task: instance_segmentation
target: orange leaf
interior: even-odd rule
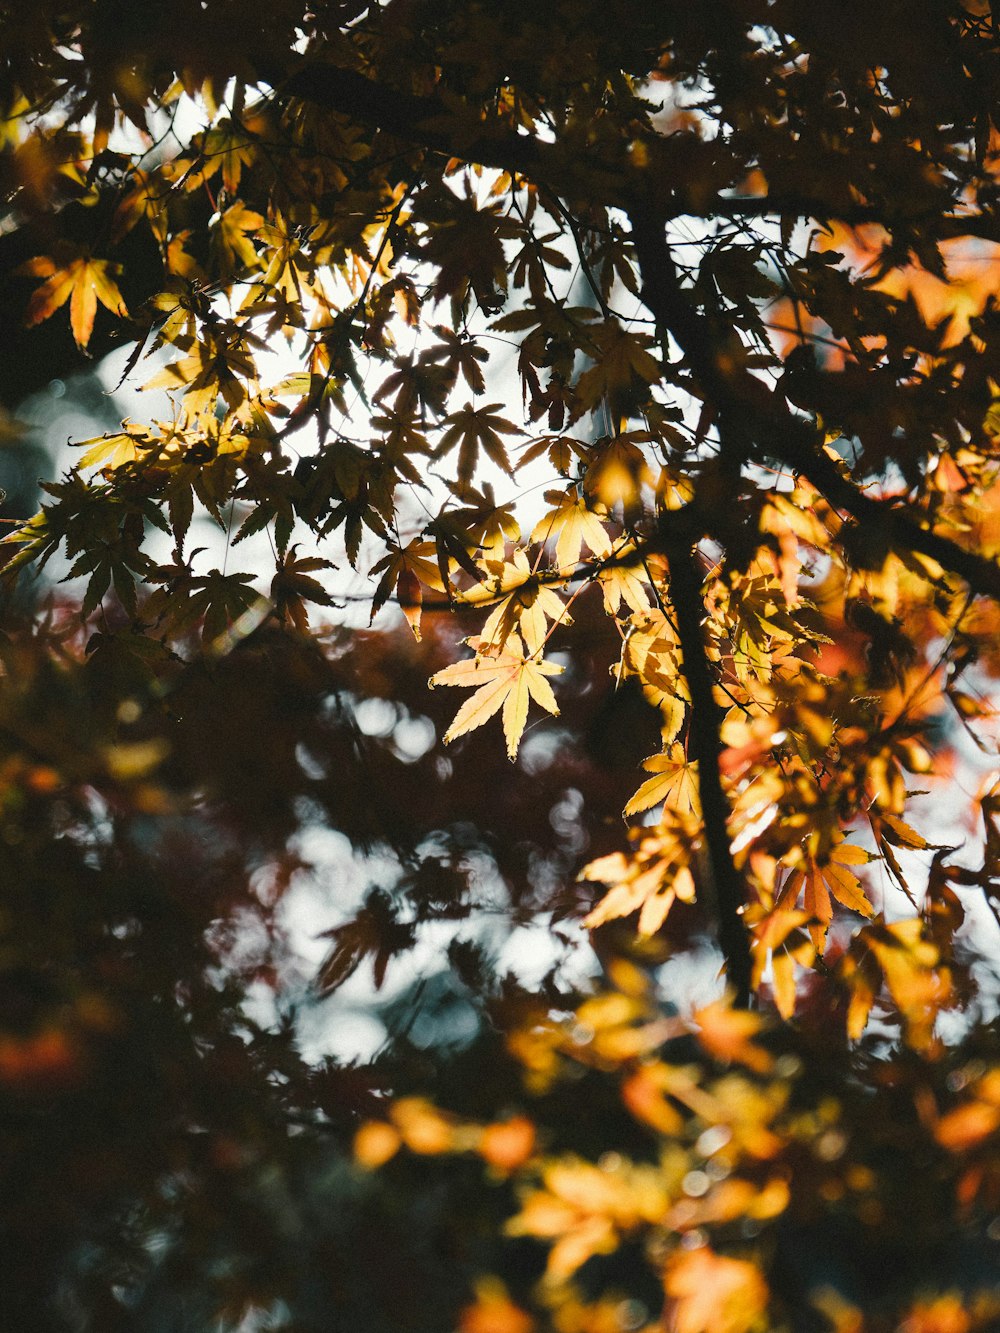
[[[75,341],[81,349],[86,348],[92,334],[98,301],[120,318],[127,316],[125,303],[110,271],[118,268],[105,260],[97,260],[78,253],[59,268],[53,258],[41,255],[22,266],[21,272],[47,279],[30,295],[24,321],[30,327],[46,320],[68,300],[70,304],[70,322]]]
[[[672,1319],[668,1325],[675,1333],[749,1333],[766,1311],[769,1297],[768,1286],[758,1268],[752,1263],[719,1255],[706,1246],[699,1249],[675,1252],[668,1262],[665,1279],[666,1295],[672,1303]]]
[[[530,1157],[535,1148],[535,1129],[533,1123],[525,1116],[515,1116],[509,1120],[488,1125],[484,1128],[478,1151],[487,1163],[503,1173],[513,1172]]]
[[[957,1152],[966,1151],[976,1146],[994,1133],[1000,1124],[1000,1108],[978,1100],[974,1100],[949,1112],[938,1121],[934,1128],[935,1139],[946,1149]]]
[[[531,1333],[535,1322],[528,1313],[511,1301],[502,1283],[495,1279],[484,1279],[476,1284],[476,1302],[464,1308],[459,1318],[458,1333]]]
[[[821,863],[809,856],[805,868],[794,870],[787,876],[778,898],[778,906],[792,906],[802,890],[805,910],[813,920],[810,933],[817,950],[822,950],[827,930],[833,918],[831,897],[842,905],[868,918],[875,917],[875,910],[865,894],[859,878],[847,867],[870,862],[873,858],[870,853],[855,845],[841,841],[832,848],[828,860]]]
[[[392,1158],[401,1146],[402,1141],[399,1131],[385,1121],[366,1121],[358,1130],[354,1138],[353,1148],[355,1161],[365,1170],[375,1170]]]
[[[773,1058],[768,1051],[754,1043],[753,1039],[764,1025],[760,1016],[731,1008],[725,1001],[719,1000],[695,1012],[694,1017],[698,1029],[696,1035],[700,1043],[712,1057],[723,1062],[738,1062],[757,1072],[764,1073],[773,1067]]]

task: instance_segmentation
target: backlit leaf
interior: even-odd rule
[[[470,646],[477,650],[477,656],[447,667],[433,676],[430,682],[431,686],[446,685],[475,688],[476,693],[463,704],[445,735],[446,743],[480,727],[501,709],[509,759],[515,759],[528,714],[529,700],[533,700],[551,714],[559,714],[558,705],[546,678],[562,671],[562,667],[534,657],[526,657],[524,646],[516,633],[510,633],[503,650],[480,657],[481,640],[471,639]]]
[[[674,742],[666,753],[653,756],[643,761],[643,768],[657,775],[645,781],[627,803],[623,811],[625,817],[642,812],[664,803],[672,810],[685,814],[696,814],[699,809],[699,802],[697,782],[697,763],[688,763],[681,744]]]

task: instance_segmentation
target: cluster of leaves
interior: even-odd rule
[[[644,20],[623,48],[589,11],[566,21],[564,57],[500,77],[535,31],[528,17],[441,14],[388,84],[379,80],[413,33],[374,10],[344,29],[306,19],[307,54],[277,67],[273,41],[218,57],[218,70],[178,60],[171,85],[137,61],[131,94],[103,81],[87,21],[74,32],[85,58],[48,92],[61,132],[16,100],[10,108],[14,217],[70,190],[102,220],[90,247],[62,240],[18,270],[41,282],[26,299],[27,324],[55,318],[67,302],[75,343],[90,344],[98,303],[125,319],[114,254],[134,229],[146,230],[160,250],[160,281],[128,327],[166,363],[143,387],[167,391],[174,415],[93,440],[37,516],[13,534],[9,574],[64,550],[86,582],[84,616],[113,596],[142,636],[171,650],[197,629],[209,649],[267,610],[249,572],[200,564],[190,534],[195,513],[211,515],[234,545],[267,529],[276,556],[268,603],[279,618],[305,631],[311,605],[330,606],[326,555],[300,555],[295,532],[323,543],[340,533],[348,561],[376,577],[372,611],[396,598],[418,635],[425,595],[449,607],[489,608],[467,659],[431,682],[475,688],[445,738],[457,739],[499,713],[513,759],[533,705],[558,713],[551,660],[579,596],[596,584],[621,647],[618,680],[634,676],[662,714],[661,747],[625,814],[645,816],[639,843],[659,850],[585,872],[613,886],[590,924],[639,910],[642,931],[660,928],[673,898],[696,895],[698,856],[710,865],[733,983],[742,996],[776,957],[780,1011],[793,1013],[798,970],[821,960],[834,904],[869,918],[876,912],[852,866],[882,855],[907,891],[891,847],[930,848],[904,823],[908,778],[933,770],[940,726],[930,698],[956,663],[984,653],[978,596],[997,591],[995,566],[972,549],[992,509],[994,330],[986,289],[958,320],[925,314],[914,272],[945,278],[939,243],[983,232],[992,189],[977,108],[953,108],[947,80],[915,99],[906,64],[874,77],[861,57],[840,52],[822,80],[804,56],[817,34],[792,4],[758,33],[747,14],[703,53],[689,20],[658,32]],[[484,398],[493,337],[516,346],[525,427]],[[925,30],[964,60],[991,48],[991,29],[971,13]],[[494,487],[551,470],[545,510],[528,528]],[[208,124],[173,153],[156,135],[158,119],[198,95]],[[720,146],[711,124],[739,125],[748,92],[719,63],[730,48],[754,75],[758,116]],[[786,198],[787,159],[824,161],[816,196]],[[846,624],[868,640],[867,661],[853,672],[827,650]],[[273,380],[261,355],[281,335],[302,367]],[[678,227],[684,216],[714,222],[681,262]],[[45,181],[19,178],[43,145],[61,159]],[[839,225],[842,251],[794,222],[808,216]],[[872,153],[836,151],[845,115]],[[861,822],[881,832],[871,853],[842,837]],[[130,123],[134,149],[108,148],[116,117]],[[685,104],[696,76],[714,90],[700,110]],[[427,61],[436,40],[449,55],[436,83]],[[885,201],[883,158],[894,162],[891,208]],[[653,832],[644,812],[664,805]],[[789,123],[806,126],[790,149]],[[764,239],[777,216],[781,241]]]
[[[499,714],[515,790],[487,815],[455,783],[446,837],[431,802],[442,755],[421,755],[404,780],[376,767],[350,806],[349,836],[399,851],[400,876],[335,928],[319,984],[333,990],[370,958],[378,984],[427,923],[472,914],[473,851],[487,845],[515,925],[544,918],[561,944],[582,920],[607,954],[637,928],[640,951],[681,952],[695,928],[714,934],[737,1009],[756,1002],[792,1024],[824,1005],[845,1063],[872,1021],[913,1091],[919,1122],[941,1153],[977,1149],[997,1131],[991,1068],[968,1079],[974,1100],[939,1114],[918,1088],[947,1076],[942,1031],[975,1006],[962,925],[980,903],[997,914],[1000,794],[988,777],[946,827],[926,811],[953,783],[958,734],[995,758],[988,694],[1000,669],[999,321],[988,261],[996,260],[998,27],[987,0],[907,1],[827,13],[805,0],[698,1],[668,10],[633,0],[484,5],[452,0],[314,4],[173,0],[155,7],[46,2],[3,20],[1,288],[38,360],[60,327],[66,363],[133,341],[125,372],[171,405],[93,441],[5,542],[7,580],[62,557],[81,590],[73,628],[39,628],[40,651],[98,678],[116,726],[140,697],[184,704],[205,735],[158,726],[133,744],[94,738],[100,780],[53,765],[54,782],[128,780],[163,765],[203,817],[220,813],[288,877],[288,842],[309,807],[337,828],[338,756],[356,756],[343,734],[303,793],[299,722],[333,694],[334,639],[310,626],[342,593],[403,611],[419,656],[430,613],[461,616],[469,654],[428,665],[419,684],[472,689],[442,736],[472,765],[489,741],[468,736]],[[549,1276],[560,1288],[590,1257],[646,1241],[681,1333],[775,1325],[766,1260],[668,1241],[740,1219],[764,1226],[827,1187],[796,1167],[805,1136],[854,1133],[795,1101],[794,1079],[747,1039],[729,1051],[767,1085],[764,1091],[633,1048],[625,1104],[674,1147],[598,1187],[595,1167],[547,1165],[513,1232],[554,1240]],[[604,751],[645,767],[616,798],[631,826],[616,839],[587,806],[592,764],[533,809],[535,774],[552,769],[552,726],[524,740],[532,713],[576,712],[588,693],[633,729]],[[535,1150],[520,1122],[453,1125],[411,1098],[365,1131],[359,1159],[370,1166],[400,1145],[472,1148],[502,1172],[510,1139]],[[501,1289],[486,1286],[466,1330],[528,1327]],[[724,1126],[735,1143],[716,1190],[690,1148]],[[466,986],[490,993],[489,965],[471,941],[455,941],[450,961]],[[564,1298],[534,1316],[561,1330],[616,1327]],[[250,666],[264,689],[247,718],[214,703]],[[277,757],[261,789],[245,781],[253,730],[271,733]],[[372,663],[379,638],[357,639],[368,693],[402,706]],[[757,1022],[722,1010],[699,1029],[746,1035]],[[239,567],[239,554],[267,543],[274,572]],[[738,1140],[732,1117],[753,1099],[751,1141]],[[12,1037],[0,1069],[36,1058]],[[972,1206],[981,1185],[966,1173],[955,1204]],[[879,1079],[858,1055],[852,1078],[871,1088]],[[855,1314],[830,1307],[822,1317],[846,1329]],[[911,1329],[938,1317],[898,1308]],[[101,845],[98,814],[79,848]]]
[[[755,1329],[899,1330],[991,1330],[1000,1314],[995,1283],[998,1085],[995,1031],[906,1065],[884,1061],[875,1042],[863,1042],[850,1056],[824,1031],[829,1014],[794,1033],[715,1001],[685,1018],[665,1017],[644,972],[619,960],[616,988],[589,997],[567,1012],[531,1009],[507,1033],[508,1057],[523,1069],[521,1107],[501,1120],[483,1124],[466,1094],[458,1112],[409,1096],[357,1129],[353,1148],[359,1167],[401,1185],[406,1167],[428,1157],[480,1165],[486,1188],[509,1199],[509,1215],[458,1328],[521,1333],[541,1329],[610,1333],[667,1328],[683,1333],[751,1333]],[[592,1108],[569,1127],[568,1105]],[[529,1268],[518,1249],[530,1243],[537,1262]]]

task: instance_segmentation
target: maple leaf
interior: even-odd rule
[[[579,879],[609,885],[609,891],[584,920],[584,925],[590,930],[639,910],[638,932],[642,935],[652,935],[663,925],[675,901],[692,902],[696,896],[694,879],[688,865],[692,829],[690,820],[672,819],[639,838],[631,855],[615,852],[592,861],[580,872]]]
[[[260,260],[251,239],[265,224],[265,217],[237,201],[218,216],[212,227],[211,238],[213,248],[218,257],[219,268],[224,275],[229,276],[241,269],[252,269],[259,266]]]
[[[695,1012],[696,1036],[701,1045],[714,1059],[724,1062],[738,1062],[759,1073],[765,1073],[773,1067],[774,1061],[771,1053],[754,1041],[763,1029],[764,1021],[760,1015],[733,1008],[724,1000],[717,1000]]]
[[[21,550],[3,562],[3,577],[8,580],[19,570],[36,560],[40,569],[62,545],[63,534],[53,522],[51,509],[43,508],[6,536],[0,539],[0,546],[21,546]]]
[[[153,455],[153,447],[160,438],[157,433],[126,420],[120,432],[109,433],[74,443],[74,447],[84,448],[88,451],[75,463],[78,468],[85,468],[100,464],[112,470]]]
[[[636,615],[642,617],[652,610],[652,602],[645,575],[638,572],[640,567],[638,554],[630,541],[625,541],[612,551],[615,560],[598,569],[597,577],[600,584],[606,613],[617,618],[625,605]]]
[[[638,907],[639,915],[636,929],[640,936],[652,936],[662,927],[676,901],[691,903],[695,898],[695,886],[692,874],[686,866],[679,867],[665,880],[663,866],[651,865],[630,880],[626,879],[619,885],[612,888],[606,896],[583,921],[585,925],[592,929],[612,919],[629,915]],[[609,873],[597,865],[594,873],[601,873],[602,878]]]
[[[186,190],[193,191],[200,188],[217,173],[221,172],[224,188],[228,194],[234,195],[239,187],[243,167],[252,163],[256,150],[248,131],[242,124],[226,119],[192,141],[199,155],[193,162],[188,158],[181,158],[169,165],[170,174],[176,175]]]
[[[581,375],[576,387],[578,399],[585,410],[593,409],[606,397],[616,398],[622,392],[627,394],[638,385],[647,385],[659,380],[662,367],[648,349],[654,344],[648,335],[628,331],[612,320],[590,331],[598,349],[594,365]]]
[[[587,463],[591,455],[591,446],[575,438],[563,435],[558,436],[544,435],[532,441],[525,447],[517,464],[517,471],[523,468],[545,454],[554,469],[560,476],[567,477],[573,459]]]
[[[528,232],[520,251],[514,255],[511,267],[511,274],[515,288],[528,286],[535,299],[544,297],[547,270],[556,269],[568,270],[571,266],[568,256],[547,243],[559,238],[562,233],[555,231],[541,236]]]
[[[495,309],[501,306],[506,285],[506,261],[500,236],[507,222],[490,209],[478,208],[472,200],[447,197],[447,193],[428,202],[435,211],[442,211],[420,255],[438,268],[433,288],[435,297],[453,297],[460,300],[471,290],[486,309]]]
[[[875,917],[875,910],[865,894],[860,881],[849,867],[868,863],[874,859],[872,855],[856,845],[844,842],[841,834],[826,860],[818,861],[810,854],[804,868],[792,870],[782,886],[776,906],[794,905],[800,892],[804,890],[804,907],[811,919],[810,932],[816,949],[821,951],[833,914],[831,897],[845,907],[869,918]]]
[[[88,586],[81,603],[81,613],[86,616],[99,605],[104,595],[112,584],[123,606],[132,617],[137,613],[135,573],[144,574],[149,566],[148,558],[134,550],[126,539],[100,544],[80,555],[65,578],[69,579],[89,574]]]
[[[617,223],[612,223],[605,233],[596,238],[596,243],[590,257],[591,268],[600,275],[599,279],[602,293],[606,300],[610,296],[615,280],[620,281],[629,292],[637,296],[639,291],[636,275],[629,253],[629,238]]]
[[[531,542],[546,543],[556,538],[556,562],[560,571],[570,572],[578,565],[584,544],[600,559],[607,557],[612,551],[611,540],[600,518],[601,508],[591,509],[575,486],[564,492],[546,492],[545,499],[554,505],[535,526],[531,534]]]
[[[393,956],[412,947],[416,940],[415,928],[410,923],[400,922],[390,897],[384,890],[375,888],[368,892],[363,908],[350,921],[321,933],[322,937],[333,939],[333,946],[320,968],[317,980],[322,993],[331,993],[349,977],[367,956],[372,956],[375,987],[381,988],[389,962]]]
[[[317,557],[296,558],[297,546],[292,546],[278,567],[271,584],[270,597],[274,604],[276,614],[283,619],[287,618],[300,632],[305,633],[308,628],[308,614],[305,607],[306,602],[327,606],[335,605],[333,598],[320,582],[311,576],[316,571],[336,568],[330,561]]]
[[[756,923],[752,945],[753,961],[753,984],[756,989],[763,979],[766,963],[770,960],[771,972],[771,985],[776,1007],[783,1018],[791,1018],[795,1010],[795,963],[808,966],[815,961],[816,948],[801,928],[810,921],[809,913],[801,909],[784,907],[775,909]]]
[[[393,413],[400,417],[412,420],[418,411],[422,419],[429,413],[435,417],[442,415],[450,387],[446,368],[432,363],[423,356],[415,363],[412,354],[394,359],[395,369],[385,378],[374,396],[376,402],[383,403],[393,399]]]
[[[932,844],[903,820],[892,814],[880,812],[876,806],[872,806],[868,813],[869,820],[878,850],[889,872],[897,884],[910,900],[914,902],[913,896],[894,851],[897,847],[912,851],[945,850],[940,844]]]
[[[505,418],[496,414],[502,403],[491,403],[477,409],[468,401],[461,411],[451,414],[444,420],[445,430],[435,453],[435,458],[440,458],[458,445],[459,451],[457,474],[460,485],[468,485],[475,474],[480,446],[495,465],[508,475],[512,475],[511,465],[501,438],[501,434],[521,434],[519,428]]]
[[[466,334],[459,334],[442,325],[434,325],[434,332],[441,341],[425,349],[420,355],[420,362],[430,364],[440,364],[444,374],[444,386],[449,393],[453,388],[460,373],[471,392],[475,394],[483,393],[486,386],[481,364],[488,360],[488,352]]]
[[[770,1293],[758,1266],[751,1262],[719,1255],[706,1246],[695,1249],[677,1251],[670,1257],[665,1278],[665,1290],[670,1303],[669,1327],[679,1333],[747,1333],[759,1326],[767,1308]]]
[[[391,595],[393,588],[397,590],[399,604],[415,638],[419,641],[421,636],[422,584],[440,593],[446,593],[446,588],[441,576],[434,545],[414,539],[404,548],[390,547],[390,553],[372,567],[371,574],[383,574],[373,595],[370,621],[374,620],[375,616]]]
[[[557,702],[545,677],[561,673],[564,668],[534,657],[525,658],[523,642],[516,633],[511,633],[503,649],[484,657],[478,654],[484,646],[481,639],[472,638],[467,641],[477,652],[477,656],[447,667],[430,678],[430,686],[444,685],[476,688],[476,693],[463,704],[444,737],[447,743],[481,726],[502,708],[508,756],[513,762],[524,729],[530,698],[553,715],[559,714]]]
[[[193,415],[214,413],[219,395],[231,411],[238,409],[247,397],[247,389],[240,378],[254,382],[256,378],[254,362],[241,337],[237,334],[228,343],[209,337],[195,345],[190,354],[166,366],[143,385],[145,391],[159,388],[184,393],[186,407]]]
[[[680,701],[687,701],[687,685],[679,666],[679,650],[674,630],[663,611],[647,607],[640,611],[636,611],[627,622],[620,663],[617,669],[620,675],[635,675],[641,683],[644,695],[655,706],[673,705]]]
[[[289,302],[293,323],[301,325],[305,322],[302,309],[303,291],[307,288],[312,265],[295,234],[295,228],[277,213],[273,222],[266,223],[258,229],[259,240],[271,248],[263,255],[268,265],[261,285],[265,291],[279,293]]]
[[[851,991],[847,1020],[848,1036],[856,1039],[864,1029],[872,1006],[883,981],[905,1020],[911,1044],[919,1048],[930,1042],[937,1013],[950,997],[948,974],[937,969],[940,957],[937,947],[927,936],[925,924],[919,916],[890,923],[875,922],[865,926],[852,941],[840,967]]]
[[[606,1169],[572,1156],[549,1161],[542,1170],[541,1187],[523,1195],[521,1211],[505,1227],[509,1235],[527,1235],[555,1241],[547,1263],[547,1277],[559,1281],[569,1277],[593,1255],[613,1252],[620,1237],[645,1224],[660,1222],[668,1208],[668,1194],[662,1170],[652,1165],[620,1159]]]
[[[223,648],[228,644],[243,618],[255,610],[260,605],[268,605],[252,586],[252,576],[247,574],[224,574],[218,569],[213,569],[207,575],[190,578],[191,595],[186,605],[176,618],[176,625],[186,627],[203,617],[202,642],[207,646]]]
[[[442,510],[424,529],[424,534],[433,538],[442,586],[448,588],[452,564],[458,565],[478,583],[483,578],[483,570],[472,557],[477,545],[475,538],[463,524],[459,516],[460,512]]]
[[[642,812],[665,802],[671,810],[686,814],[696,814],[700,808],[697,781],[697,762],[689,763],[680,743],[674,742],[666,753],[658,754],[643,760],[642,767],[656,775],[645,781],[627,803],[623,811],[625,817]]]
[[[65,262],[59,265],[54,257],[40,256],[29,260],[21,267],[20,272],[45,279],[30,297],[25,315],[25,324],[33,326],[47,319],[69,300],[70,306],[70,324],[76,344],[83,350],[87,347],[93,330],[98,301],[119,318],[126,318],[128,312],[114,277],[121,267],[108,261],[96,259],[83,252],[71,252]]]
[[[480,638],[482,644],[501,650],[511,634],[518,631],[531,655],[540,652],[545,640],[548,620],[565,624],[571,622],[564,603],[555,591],[541,582],[533,572],[523,551],[516,551],[512,561],[503,563],[496,575],[463,594],[462,601],[478,605],[500,600],[484,625]]]
[[[649,436],[632,433],[598,441],[593,450],[591,460],[583,478],[583,490],[610,510],[620,504],[627,519],[638,515],[641,511],[642,489],[653,482],[653,475],[639,443]]]
[[[470,487],[461,487],[462,507],[451,512],[452,521],[467,533],[471,549],[478,547],[487,568],[502,564],[508,543],[517,544],[521,537],[520,525],[514,513],[515,502],[500,504],[497,500],[492,486],[488,482],[483,484],[481,493]]]

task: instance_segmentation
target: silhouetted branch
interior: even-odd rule
[[[701,592],[702,582],[691,539],[686,540],[667,530],[660,535],[669,561],[671,600],[673,604],[682,656],[682,666],[691,700],[691,716],[688,737],[688,758],[698,764],[698,787],[706,846],[718,921],[718,937],[737,1006],[746,1008],[750,998],[751,960],[746,931],[741,918],[744,901],[744,885],[732,859],[728,829],[729,803],[722,786],[719,764],[723,712],[715,697],[713,677],[706,653],[702,623],[705,615]]]
[[[908,216],[904,213],[889,213],[879,205],[835,202],[802,195],[716,196],[707,201],[685,202],[684,214],[711,219],[812,219],[822,224],[835,221],[850,227],[877,225],[893,233],[896,229],[925,230],[938,241],[967,237],[1000,242],[1000,218],[991,214],[929,213]]]
[[[282,97],[292,97],[331,109],[431,151],[516,174],[524,175],[572,197],[592,199],[611,206],[623,206],[627,197],[625,176],[621,170],[603,166],[600,160],[563,150],[559,145],[510,130],[502,121],[486,122],[477,107],[405,92],[370,79],[358,72],[328,64],[310,64],[284,79],[274,78]]]
[[[739,425],[749,443],[745,462],[775,460],[808,479],[833,507],[881,535],[887,549],[927,556],[964,580],[974,594],[1000,598],[1000,565],[927,528],[892,503],[871,498],[841,472],[835,460],[826,452],[821,434],[811,422],[793,413],[782,396],[747,370],[722,357],[723,320],[699,314],[680,285],[665,236],[664,220],[638,202],[629,209],[643,284],[641,293],[647,306],[684,353],[695,379],[722,419],[728,416]]]

